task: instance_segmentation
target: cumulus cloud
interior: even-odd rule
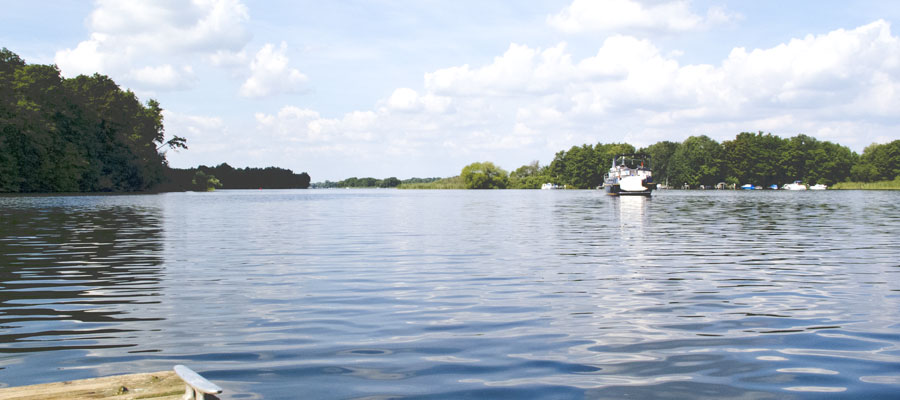
[[[784,136],[806,133],[860,149],[877,137],[895,137],[900,118],[900,40],[883,20],[856,28],[803,37],[767,49],[734,49],[717,64],[682,64],[646,39],[619,35],[608,37],[594,55],[576,60],[563,43],[545,49],[513,44],[490,63],[479,66],[461,65],[424,74],[422,93],[411,88],[397,88],[371,112],[350,113],[340,118],[325,118],[311,110],[285,107],[276,114],[258,114],[258,132],[278,135],[285,141],[305,144],[298,152],[328,151],[332,154],[402,154],[409,158],[422,157],[447,165],[460,166],[477,159],[490,159],[510,168],[535,159],[546,159],[558,150],[585,143],[625,141],[640,146],[702,133],[723,141],[742,131],[765,130]],[[391,163],[377,164],[387,170]]]
[[[504,54],[495,58],[493,63],[479,68],[472,68],[468,65],[443,69],[425,75],[425,88],[438,94],[464,95],[471,94],[486,94],[491,93],[508,95],[545,93],[558,90],[573,73],[571,56],[565,53],[566,44],[562,43],[554,47],[544,50],[530,48],[524,45],[512,44]]]
[[[289,67],[289,60],[286,55],[287,45],[283,41],[278,49],[271,44],[266,44],[258,51],[250,66],[251,75],[240,88],[240,95],[247,97],[262,97],[279,93],[294,93],[302,91],[304,85],[307,81],[307,77],[298,70]]]
[[[157,66],[148,66],[141,68],[132,69],[128,77],[146,87],[165,89],[173,89],[190,86],[194,75],[192,66],[184,66],[177,68],[169,64]]]
[[[178,167],[195,167],[199,164],[214,165],[222,162],[222,155],[233,151],[231,145],[241,138],[232,136],[221,117],[183,114],[169,110],[163,110],[163,117],[168,135],[175,135],[188,138],[189,151],[168,151],[166,156],[171,165]]]
[[[602,31],[621,31],[626,30],[672,32],[680,32],[700,30],[732,20],[735,16],[728,14],[723,8],[710,8],[704,17],[691,11],[690,2],[685,0],[676,0],[645,4],[637,0],[574,0],[571,4],[557,14],[548,16],[547,21],[550,26],[567,33]]]
[[[148,89],[169,89],[182,88],[190,84],[191,77],[189,61],[199,56],[225,58],[228,54],[240,52],[249,40],[250,36],[244,26],[249,18],[247,8],[238,0],[193,0],[188,2],[144,0],[129,1],[97,0],[95,9],[87,19],[87,25],[91,32],[90,38],[79,43],[75,48],[58,51],[55,56],[55,62],[66,76],[98,72],[126,79],[132,79],[135,84]]]

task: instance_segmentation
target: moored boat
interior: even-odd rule
[[[783,187],[783,189],[788,190],[807,190],[807,186],[800,181],[799,180],[792,183],[786,184]]]
[[[657,183],[653,182],[652,173],[650,166],[649,156],[645,155],[621,155],[613,159],[612,165],[604,179],[603,187],[608,195],[627,195],[650,196],[652,191],[657,188]]]
[[[563,187],[559,185],[552,183],[543,183],[541,187],[542,190],[555,190],[562,189]]]
[[[809,190],[826,190],[827,188],[827,186],[823,184],[817,184],[809,187]]]

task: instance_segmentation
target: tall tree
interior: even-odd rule
[[[491,162],[477,162],[465,166],[462,170],[460,176],[468,189],[502,189],[506,188],[508,180],[508,173]]]
[[[640,150],[640,152],[649,155],[651,159],[651,165],[654,181],[661,183],[666,182],[671,174],[671,160],[681,143],[666,141],[661,141]]]
[[[708,187],[713,186],[724,179],[722,172],[723,158],[722,146],[714,140],[704,135],[689,137],[681,144],[673,155],[671,161],[672,177],[672,184],[677,186],[686,185],[693,187],[703,185]]]
[[[151,100],[144,106],[131,91],[122,91],[110,78],[99,74],[63,79],[55,65],[28,64],[6,48],[0,50],[0,191],[15,192],[100,191],[132,191],[149,189],[161,181],[166,164],[164,156],[157,151],[164,140],[162,109],[157,101]],[[174,144],[184,146],[184,137]]]

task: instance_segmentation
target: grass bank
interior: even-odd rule
[[[466,189],[465,184],[459,176],[441,179],[433,182],[423,183],[405,183],[398,186],[397,189]]]
[[[900,190],[900,176],[891,181],[865,182],[842,182],[834,185],[829,189],[842,190]]]

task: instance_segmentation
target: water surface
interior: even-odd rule
[[[897,398],[900,382],[900,192],[658,192],[652,199],[608,197],[597,191],[459,191],[311,190],[303,191],[229,191],[128,196],[0,197],[0,387],[168,369],[179,362],[190,366],[227,389],[224,398],[657,398]]]

